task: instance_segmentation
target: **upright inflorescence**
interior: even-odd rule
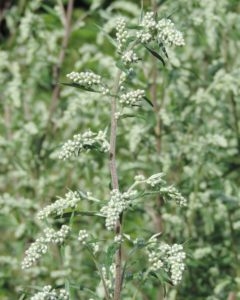
[[[183,246],[179,244],[174,244],[171,246],[165,243],[157,243],[156,239],[150,239],[150,243],[147,250],[148,258],[150,266],[149,269],[152,271],[157,272],[161,270],[165,271],[171,278],[172,284],[177,285],[181,281],[183,273],[185,266],[184,262],[186,257],[186,255],[183,249]]]
[[[106,223],[106,228],[109,230],[114,230],[116,223],[119,218],[120,214],[129,207],[129,206],[132,202],[132,199],[136,193],[136,191],[127,192],[122,194],[116,189],[115,189],[111,191],[111,196],[109,201],[107,205],[103,207],[102,206],[101,212],[106,218],[105,225]]]
[[[137,37],[141,42],[145,44],[150,42],[150,41],[154,39],[154,37],[156,29],[156,23],[153,12],[147,12],[143,18],[140,24],[140,25],[142,28],[142,30],[139,30],[137,33]]]
[[[88,131],[82,134],[78,134],[74,135],[72,140],[68,140],[62,147],[62,149],[60,153],[59,154],[59,159],[63,159],[64,160],[68,159],[73,156],[78,156],[80,152],[85,151],[83,150],[97,149],[101,151],[101,152],[105,152],[109,151],[109,143],[106,138],[106,133],[102,131],[95,133],[90,130],[88,130]]]
[[[120,53],[126,46],[127,42],[127,40],[129,36],[128,32],[126,28],[126,22],[124,18],[119,18],[116,25],[116,35],[117,45],[117,49]]]

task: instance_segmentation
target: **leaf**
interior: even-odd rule
[[[59,18],[59,17],[56,11],[50,7],[44,4],[42,4],[41,7],[47,12],[51,15],[56,17]]]
[[[104,30],[102,27],[96,24],[95,25],[106,37],[112,45],[116,48],[117,48],[117,44],[115,40],[105,31]]]
[[[164,46],[162,42],[159,44],[159,46],[165,55],[168,60],[169,57],[165,47]]]
[[[67,86],[69,86],[81,89],[87,91],[91,92],[100,93],[100,92],[93,89],[89,87],[86,87],[82,85],[75,83],[62,83],[64,82],[60,83]]]
[[[82,215],[89,216],[102,216],[96,211],[76,211],[75,209],[74,216]],[[56,215],[55,218],[55,219],[68,218],[70,219],[72,215],[72,211],[66,211],[66,212],[60,215]]]
[[[128,70],[127,69],[124,64],[120,61],[117,61],[116,65],[119,69],[125,73],[127,73]]]
[[[138,30],[143,29],[143,26],[140,25],[130,24],[125,27],[128,29],[137,29]]]
[[[132,117],[139,118],[145,120],[146,120],[142,115],[136,114],[123,114],[121,117],[121,119],[128,118],[134,118]]]
[[[153,106],[153,105],[151,101],[145,96],[143,98],[152,108]]]
[[[155,57],[162,62],[162,63],[165,67],[166,64],[162,57],[158,54],[155,50],[151,49],[145,45],[143,46]]]
[[[111,265],[114,258],[114,255],[119,247],[119,245],[117,244],[113,244],[109,246],[107,250],[106,257],[106,265],[109,266]]]

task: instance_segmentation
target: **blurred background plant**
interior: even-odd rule
[[[127,230],[134,235],[134,227],[146,226],[144,236],[159,230],[172,242],[185,243],[189,251],[186,270],[181,286],[168,289],[166,299],[238,299],[240,287],[239,239],[240,217],[239,203],[240,133],[239,111],[240,61],[238,50],[240,46],[240,4],[238,0],[180,1],[143,1],[144,10],[152,7],[160,16],[171,18],[184,33],[186,46],[181,49],[166,49],[169,57],[164,68],[158,60],[146,53],[143,63],[139,65],[138,85],[151,90],[149,96],[154,105],[154,114],[150,110],[137,119],[129,118],[122,119],[117,142],[124,146],[118,154],[118,162],[120,186],[128,186],[135,174],[143,170],[146,176],[162,171],[167,174],[167,181],[176,184],[188,200],[188,206],[184,210],[171,204],[163,205],[163,199],[154,197],[146,202],[144,209],[147,213],[138,212],[132,215]],[[56,200],[56,195],[62,196],[69,190],[77,190],[80,181],[82,189],[90,192],[94,186],[100,199],[106,197],[106,188],[110,181],[107,160],[97,153],[80,156],[77,161],[62,162],[56,159],[62,143],[73,135],[89,128],[96,131],[108,122],[109,107],[104,99],[100,101],[94,93],[85,94],[73,88],[58,84],[65,81],[65,75],[73,70],[78,71],[90,69],[109,78],[115,63],[112,56],[114,49],[105,33],[113,34],[116,26],[116,19],[121,15],[132,21],[137,20],[142,12],[138,1],[14,1],[1,1],[0,24],[0,107],[2,115],[0,122],[1,137],[0,178],[0,225],[2,233],[0,239],[0,299],[24,299],[24,292],[38,289],[48,283],[58,287],[74,279],[82,295],[73,295],[73,299],[90,299],[88,289],[96,287],[98,281],[87,253],[79,251],[78,246],[66,247],[61,251],[53,247],[51,256],[46,256],[41,264],[27,272],[22,272],[20,266],[24,252],[43,226],[35,216],[40,209]],[[139,289],[138,299],[163,299],[158,281],[130,289]],[[103,224],[96,223],[83,215],[79,220],[79,225],[92,228],[92,232],[98,235]],[[101,30],[95,24],[102,24]]]

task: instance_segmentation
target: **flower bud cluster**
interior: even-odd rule
[[[153,242],[155,243],[151,243],[147,251],[149,263],[150,263],[150,269],[155,272],[160,271],[158,270],[163,270],[169,274],[171,278],[172,284],[177,285],[181,281],[183,272],[185,268],[184,262],[186,255],[183,249],[183,246],[178,244],[174,244],[171,246],[165,243],[157,244],[157,240]]]
[[[119,102],[124,105],[128,105],[133,106],[138,105],[142,102],[141,101],[145,94],[144,90],[138,89],[138,90],[127,92],[129,93],[122,94],[121,93]]]
[[[154,36],[154,32],[156,28],[156,23],[153,12],[147,12],[143,18],[143,19],[140,24],[143,28],[143,30],[138,31],[137,34],[137,38],[143,43],[148,43],[152,40]]]
[[[112,290],[113,288],[113,281],[109,278],[108,277],[106,267],[103,266],[101,269],[102,275],[107,287],[108,287],[109,290]],[[110,274],[112,272],[109,272],[109,276]]]
[[[117,120],[121,117],[122,113],[120,112],[116,112],[114,115],[115,119]]]
[[[103,207],[102,206],[101,212],[106,218],[105,224],[107,229],[110,230],[114,230],[116,223],[119,218],[120,214],[129,207],[129,206],[132,201],[132,196],[133,198],[136,193],[135,189],[134,191],[126,192],[122,194],[116,189],[115,189],[111,191],[111,197],[107,205]]]
[[[103,95],[109,95],[110,93],[110,92],[109,88],[105,87],[106,86],[101,86],[101,89],[100,90]]]
[[[154,30],[156,27],[156,22],[154,16],[154,12],[146,12],[146,13],[143,18],[141,22],[141,27],[142,25],[145,29],[150,30]]]
[[[40,211],[38,212],[37,217],[41,220],[45,218],[46,218],[53,213],[57,214],[58,215],[62,215],[64,211],[65,210],[69,208],[75,209],[81,200],[81,198],[78,192],[76,191],[70,191],[66,193],[64,198],[61,198],[53,203],[47,206]]]
[[[83,86],[90,87],[94,85],[100,85],[101,83],[101,76],[96,74],[92,72],[72,72],[66,75],[70,80],[71,80],[74,82],[79,84]]]
[[[165,186],[167,187],[162,187],[160,188],[160,192],[163,196],[166,199],[175,201],[179,206],[185,206],[187,205],[187,201],[181,194],[174,186]]]
[[[124,240],[122,235],[120,234],[116,235],[114,238],[114,242],[120,244],[124,241],[122,240]]]
[[[166,200],[172,200],[176,202],[179,206],[185,206],[187,205],[187,201],[181,194],[174,186],[168,186],[166,185],[166,181],[162,179],[164,175],[164,173],[158,173],[156,174],[155,174],[146,179],[140,180],[140,182],[144,182],[149,185],[157,192],[158,190],[159,194],[161,194],[165,201]],[[138,180],[135,179],[136,183]],[[157,191],[156,189],[157,187]]]
[[[80,230],[79,233],[78,237],[78,241],[79,241],[84,245],[86,245],[86,240],[88,239],[89,235],[86,230]]]
[[[151,266],[151,270],[153,271],[157,271],[161,269],[162,268],[164,264],[163,262],[159,257],[159,253],[158,253],[154,251],[148,253],[148,259]]]
[[[129,64],[134,63],[140,60],[139,59],[139,58],[136,53],[132,50],[127,50],[129,51],[124,52],[122,56],[122,62],[126,65],[131,65]]]
[[[70,231],[70,227],[66,225],[63,225],[59,231],[56,231],[50,228],[46,228],[44,231],[44,235],[46,235],[39,238],[33,243],[32,243],[28,249],[25,253],[25,257],[22,262],[22,269],[26,269],[31,267],[34,263],[40,259],[42,255],[46,253],[48,249],[48,244],[51,243],[58,243],[56,244],[62,243]]]
[[[166,44],[177,46],[182,46],[185,44],[184,40],[183,35],[180,31],[176,30],[174,23],[169,19],[161,19],[157,24],[158,36],[158,40]]]
[[[100,248],[99,244],[95,243],[93,243],[92,246],[93,253],[96,254],[98,251],[99,253]]]
[[[41,292],[39,292],[30,298],[30,300],[69,300],[69,296],[68,292],[64,289],[61,289],[57,292],[54,288],[53,290],[52,286],[49,285],[44,287],[43,288]]]
[[[141,28],[143,29],[137,32],[137,37],[141,42],[142,43],[146,43],[144,44],[151,42],[152,40],[156,40],[159,44],[162,43],[170,45],[178,46],[182,46],[185,44],[184,40],[183,35],[181,32],[176,29],[174,23],[169,19],[165,19],[165,18],[158,21],[156,21],[155,17],[153,12],[147,12],[143,18],[140,24]]]
[[[125,22],[124,18],[119,18],[116,25],[116,33],[117,45],[117,49],[120,53],[122,51],[127,41],[128,36],[129,38],[128,31],[126,29],[126,20]]]
[[[95,133],[90,130],[88,130],[88,131],[82,134],[78,134],[73,136],[73,140],[69,140],[62,146],[62,150],[59,154],[59,159],[61,159],[65,160],[70,158],[70,157],[79,155],[79,153],[86,149],[96,148],[103,152],[105,152],[109,151],[109,143],[106,139],[105,135],[106,133],[102,131]]]
[[[183,249],[182,245],[176,244],[174,244],[168,252],[169,257],[168,258],[170,265],[171,278],[174,285],[176,285],[181,281],[183,272],[185,268],[184,261],[186,257],[186,255]]]
[[[31,245],[25,253],[25,257],[22,262],[21,267],[22,265],[22,269],[26,269],[30,268],[33,264],[41,258],[41,256],[47,252],[48,248],[43,237],[40,237],[33,243]]]
[[[66,225],[62,225],[61,229],[58,231],[53,230],[55,229],[49,228],[44,229],[45,238],[45,242],[48,243],[52,243],[59,244],[63,243],[65,239],[69,233],[70,231],[70,227]]]

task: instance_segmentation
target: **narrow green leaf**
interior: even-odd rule
[[[138,118],[145,120],[146,120],[142,115],[136,114],[123,114],[121,117],[121,119],[128,118],[135,118],[133,117]]]
[[[61,84],[68,86],[77,88],[82,89],[82,90],[91,92],[100,93],[100,92],[93,89],[89,87],[86,87],[82,85],[75,83],[64,83],[62,82]]]
[[[75,211],[74,214],[76,216],[80,215],[91,216],[102,216],[98,213],[100,212],[94,211]],[[67,211],[61,215],[57,215],[56,214],[55,219],[68,218],[70,219],[72,215],[72,211]]]
[[[165,47],[164,46],[162,42],[159,44],[159,46],[168,60],[169,57]]]
[[[153,105],[151,101],[145,96],[143,98],[152,108],[153,106]]]
[[[41,7],[47,12],[51,15],[59,18],[59,17],[56,11],[50,7],[44,4],[42,4]]]
[[[151,49],[145,45],[143,46],[155,57],[162,62],[162,63],[165,67],[166,64],[162,57],[158,54],[155,50]]]
[[[139,30],[143,28],[143,26],[132,24],[130,24],[126,26],[128,29],[135,29]]]
[[[114,258],[114,255],[119,247],[117,244],[113,244],[109,246],[107,250],[106,257],[106,265],[109,266],[111,265]]]
[[[127,73],[127,69],[124,64],[120,61],[117,61],[116,65],[119,69],[125,73]]]
[[[112,45],[116,48],[117,46],[117,44],[115,40],[105,31],[104,30],[102,27],[97,24],[94,25],[106,36],[106,37]]]

